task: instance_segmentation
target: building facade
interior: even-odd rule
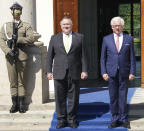
[[[41,35],[40,41],[44,42],[44,47],[31,47],[30,52],[29,50],[30,60],[28,66],[27,82],[28,93],[30,97],[32,97],[31,101],[35,103],[43,103],[47,101],[50,95],[46,94],[47,91],[52,92],[54,91],[53,86],[53,81],[49,81],[49,86],[47,86],[48,82],[45,77],[44,73],[45,69],[44,70],[45,62],[46,52],[51,36],[52,35],[61,31],[59,25],[60,19],[64,16],[70,16],[73,21],[73,31],[82,32],[85,36],[85,42],[87,49],[87,54],[89,66],[89,79],[96,79],[100,78],[100,68],[99,64],[100,62],[101,44],[103,36],[111,32],[110,21],[112,17],[120,15],[120,16],[124,17],[127,24],[126,27],[126,31],[128,31],[130,35],[134,36],[135,40],[136,46],[137,61],[140,66],[138,68],[139,72],[136,77],[141,81],[139,86],[144,87],[144,70],[142,70],[144,67],[144,32],[144,0],[98,0],[42,0],[27,0],[29,1],[22,0],[0,0],[0,28],[4,23],[12,20],[11,12],[9,8],[15,1],[19,2],[23,7],[22,20],[27,22],[31,24],[35,31]],[[9,85],[7,71],[5,62],[5,58],[3,53],[0,49],[0,56],[1,60],[0,67],[0,77],[1,75],[0,83],[1,93],[8,97],[10,93],[9,92]],[[138,14],[135,14],[135,7],[137,10]]]

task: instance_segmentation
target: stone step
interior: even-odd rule
[[[132,122],[134,125],[134,123],[142,125],[144,128],[144,117],[140,117],[142,118],[129,118],[131,124]]]
[[[55,108],[55,103],[53,102],[50,103],[38,105],[31,104],[29,107],[29,109],[26,113],[22,113],[24,114],[18,112],[16,113],[9,113],[9,108],[10,110],[11,105],[0,105],[0,131],[48,131],[49,128],[51,124],[51,122]]]
[[[29,109],[26,113],[22,114],[18,113],[10,114],[9,111],[10,105],[1,105],[0,108],[0,131],[48,131],[49,127],[50,127],[52,118],[55,108],[55,104],[54,102],[52,103],[45,104],[39,105],[31,105],[30,104]],[[144,112],[143,108],[137,108],[136,104],[134,109],[134,105],[133,108],[130,108],[129,115],[131,127],[132,128],[128,131],[144,131]]]
[[[26,126],[28,127],[22,126],[12,126],[8,127],[2,126],[0,127],[0,131],[48,131],[49,130],[49,126],[40,126],[34,125],[36,126]]]
[[[131,130],[129,131],[144,131],[144,118],[140,118],[138,119],[132,119],[134,120],[130,119]]]
[[[131,109],[129,112],[129,116],[144,116],[144,110],[142,109],[137,110],[135,109]]]
[[[29,105],[28,110],[34,110],[32,111],[37,110],[41,110],[39,111],[44,110],[50,110],[55,109],[55,103],[53,102],[51,103],[38,105],[32,104]],[[0,105],[0,111],[3,111],[8,110],[8,112],[11,107],[11,105]]]
[[[14,118],[10,118],[8,119],[0,119],[0,129],[2,125],[3,126],[7,127],[14,126],[20,126],[24,127],[39,126],[50,126],[51,122],[51,118],[46,118],[32,119],[28,118],[30,119],[18,119],[16,118],[12,119]]]
[[[29,106],[29,110],[44,110],[55,109],[55,102],[53,102],[51,103],[38,105],[34,104],[30,104]],[[143,109],[144,107],[144,103],[139,103],[141,104],[130,104],[129,106],[130,110],[139,109]],[[0,105],[0,111],[5,110],[9,110],[11,106],[12,105]]]
[[[28,118],[24,117],[27,115],[34,115],[39,114],[37,115],[41,114],[45,116],[45,113],[48,113],[43,111],[42,112],[40,111],[30,111],[24,114],[14,113],[16,114],[10,114],[6,111],[1,111],[0,114],[0,131],[48,131],[49,128],[51,123],[52,118],[48,117],[49,118],[42,118],[34,119],[34,117]],[[144,131],[144,118],[141,118],[137,119],[137,118],[132,119],[130,118],[131,129],[128,131]],[[16,118],[11,117],[6,119],[2,118],[1,117],[1,116],[3,113],[7,115],[13,116],[16,117]],[[21,118],[18,117],[17,119],[17,116],[20,116]],[[47,111],[50,112],[52,115],[51,111]]]
[[[48,131],[49,127],[50,126],[40,126],[34,125],[36,126],[28,126],[30,127],[26,126],[28,127],[22,126],[10,126],[10,128],[4,127],[6,126],[1,126],[0,129],[0,131]],[[139,126],[132,127],[131,125],[131,129],[128,129],[128,131],[144,131],[144,127],[137,127]]]
[[[130,121],[131,129],[128,131],[144,131],[144,118],[137,118],[139,119],[135,118],[131,118],[129,119]]]
[[[23,119],[21,118],[28,119],[30,118],[33,119],[48,118],[53,116],[53,112],[55,112],[53,110],[50,110],[46,111],[28,111],[25,113],[18,113],[20,112],[14,113],[10,113],[7,111],[0,111],[0,119],[6,118],[10,119],[8,118],[14,118],[12,119],[18,118]]]
[[[144,103],[140,103],[142,104],[130,104],[129,106],[129,110],[139,110],[144,109]]]

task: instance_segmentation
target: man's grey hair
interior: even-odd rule
[[[115,22],[120,21],[121,25],[124,26],[124,19],[119,16],[115,17],[114,16],[111,20],[110,24],[112,25],[110,26],[113,26]]]
[[[66,16],[65,16],[61,19],[60,24],[60,26],[62,22],[65,18],[66,19],[70,20],[71,25],[73,25],[72,19],[70,17]]]

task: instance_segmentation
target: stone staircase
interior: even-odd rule
[[[51,124],[51,122],[53,115],[55,107],[55,102],[51,102],[47,104],[36,105],[32,104],[29,106],[29,110],[25,113],[23,114],[17,113],[11,114],[9,113],[10,105],[0,105],[0,131],[48,131]],[[132,99],[130,103],[130,107],[129,118],[131,126],[131,130],[130,128],[129,131],[144,131],[144,89],[142,88],[137,88]]]
[[[130,104],[129,120],[130,120],[131,127],[130,131],[144,131],[144,88],[137,88],[134,94],[134,96],[133,96],[131,101]]]
[[[6,105],[1,105],[0,108],[0,131],[48,131],[48,130],[50,126],[54,110],[55,106],[55,103],[53,102],[50,103],[41,105],[30,105],[29,109],[26,113],[22,114],[18,113],[10,114],[9,111],[10,106]]]
[[[131,109],[129,114],[129,118],[131,127],[130,131],[144,131],[144,105],[140,107],[143,107],[141,108]]]

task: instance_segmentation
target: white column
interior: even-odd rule
[[[36,0],[13,0],[14,2],[18,2],[23,8],[22,12],[22,16],[21,19],[26,22],[30,23],[35,30],[36,28]]]
[[[37,32],[38,32],[43,36],[39,39],[43,42],[44,42],[44,45],[47,46],[48,46],[50,38],[51,38],[51,34],[52,36],[54,32],[54,27],[53,22],[54,24],[53,17],[53,0],[36,0],[36,10],[37,18],[36,16],[37,26]]]
[[[53,13],[53,0],[46,0],[40,1],[42,0],[36,0],[36,7],[37,11],[36,9],[37,18],[36,16],[37,22],[37,32],[38,32],[43,36],[38,40],[40,40],[45,43],[43,44],[46,46],[50,45],[49,44],[49,42],[51,37],[54,33],[54,28]],[[49,88],[51,94],[52,92],[53,94],[54,90],[53,80],[50,80],[49,83]]]
[[[2,26],[4,22],[5,23],[6,21],[10,21],[12,19],[10,7],[12,5],[13,1],[11,0],[1,0],[0,3],[0,26]]]

